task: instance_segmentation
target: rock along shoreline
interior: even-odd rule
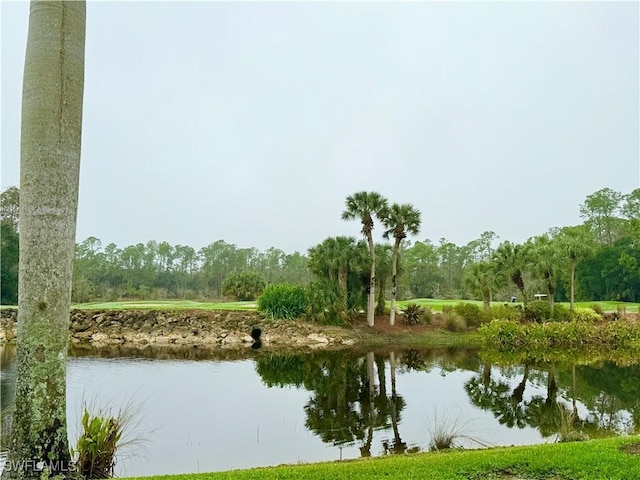
[[[70,346],[75,347],[94,347],[98,349],[108,347],[164,348],[189,347],[213,350],[233,350],[249,348],[255,342],[250,333],[256,327],[261,330],[260,342],[265,347],[316,349],[356,345],[356,341],[348,330],[336,327],[326,327],[295,321],[275,321],[263,318],[259,313],[247,311],[203,310],[71,310],[70,315]],[[0,345],[15,343],[17,320],[17,309],[1,309],[0,314]]]

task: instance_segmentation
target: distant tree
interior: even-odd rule
[[[0,222],[0,288],[1,292],[0,297],[0,303],[6,305],[16,305],[18,301],[18,276],[19,254],[19,236],[17,231],[11,222],[3,218]]]
[[[423,242],[418,241],[404,252],[404,261],[408,286],[411,292],[418,298],[429,297],[434,297],[439,294],[443,280],[442,272],[439,266],[438,249],[428,239]]]
[[[374,226],[374,217],[380,218],[381,213],[383,213],[387,206],[387,200],[380,194],[376,192],[371,192],[361,191],[347,197],[346,202],[346,207],[342,214],[342,220],[348,220],[359,219],[362,224],[362,233],[367,241],[371,258],[369,297],[367,311],[367,319],[369,326],[374,326],[375,294],[376,287],[375,248],[372,233]]]
[[[11,225],[14,230],[18,231],[19,211],[19,190],[17,187],[13,186],[4,190],[0,195],[0,218]]]
[[[398,252],[402,241],[406,238],[408,234],[415,235],[419,233],[421,221],[421,215],[419,210],[409,204],[399,204],[395,203],[383,211],[382,221],[386,229],[383,235],[386,239],[393,237],[394,241],[392,257],[392,284],[390,314],[390,325],[394,325],[395,321],[397,289],[397,272]]]
[[[266,285],[265,279],[258,272],[248,271],[243,272],[236,272],[232,273],[226,277],[223,283],[223,294],[226,296],[232,296],[241,301],[247,301],[254,300],[261,295]]]
[[[84,85],[85,1],[59,2],[32,1],[30,8],[22,99],[20,173],[20,245],[16,396],[10,443],[5,465],[22,466],[4,470],[3,475],[12,479],[74,478],[68,443],[66,415],[66,373],[73,263],[75,242],[81,143],[83,95]]]
[[[621,224],[620,220],[618,216],[623,198],[622,194],[609,188],[604,188],[588,196],[585,201],[580,207],[580,214],[581,218],[585,219],[585,223],[592,231],[598,243],[605,244],[611,247],[618,236]]]

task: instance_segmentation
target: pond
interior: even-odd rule
[[[118,476],[130,476],[214,471],[291,463],[303,463],[428,450],[434,438],[451,431],[458,446],[515,445],[557,441],[560,436],[576,435],[594,437],[640,431],[640,365],[620,366],[607,362],[591,365],[524,365],[494,366],[477,350],[453,349],[400,349],[369,352],[341,351],[282,356],[264,351],[251,351],[245,358],[215,359],[190,352],[154,355],[150,349],[140,358],[125,352],[110,352],[101,357],[73,351],[68,363],[68,416],[72,442],[76,437],[83,402],[116,410],[127,403],[137,410],[132,436],[142,439],[123,450],[115,471]],[[14,348],[6,347],[2,351],[1,397],[3,407],[11,403],[15,378]]]

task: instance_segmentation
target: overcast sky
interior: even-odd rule
[[[359,235],[359,224],[340,220],[346,196],[360,190],[380,191],[392,202],[411,203],[422,211],[423,228],[416,240],[445,238],[461,245],[493,229],[502,240],[523,241],[552,227],[580,223],[579,206],[588,195],[605,186],[626,193],[640,186],[639,131],[639,3],[281,3],[89,2],[87,8],[86,64],[80,196],[77,240],[93,236],[120,246],[157,239],[199,248],[221,238],[239,246],[303,251],[330,235]],[[19,183],[20,104],[29,3],[2,1],[2,188]]]

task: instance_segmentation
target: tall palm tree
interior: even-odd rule
[[[395,321],[395,312],[397,292],[397,261],[399,248],[402,240],[406,238],[408,234],[415,235],[419,233],[421,221],[421,215],[419,210],[409,204],[400,204],[394,203],[383,212],[383,223],[386,229],[382,237],[387,239],[393,236],[394,240],[392,259],[392,291],[390,313],[390,325],[394,325]]]
[[[377,192],[370,192],[362,191],[346,197],[346,207],[342,214],[342,220],[348,220],[359,219],[362,224],[362,232],[368,243],[371,259],[370,282],[367,312],[367,319],[369,326],[374,326],[375,294],[376,283],[375,272],[375,245],[373,241],[372,233],[374,225],[374,217],[380,217],[386,208],[388,203],[387,199]]]
[[[472,292],[475,295],[481,296],[483,300],[484,310],[489,313],[491,307],[490,304],[494,292],[498,290],[503,284],[504,279],[500,271],[493,262],[480,262],[470,265],[465,274],[464,279],[464,283]]]
[[[575,296],[575,272],[578,264],[583,260],[589,257],[593,251],[593,238],[587,234],[583,227],[569,227],[563,229],[558,237],[561,254],[566,258],[570,272],[570,311],[573,315],[574,310]]]
[[[64,478],[72,477],[66,427],[66,370],[69,328],[69,315],[75,242],[81,145],[84,75],[86,3],[82,1],[32,1],[30,11],[23,84],[20,169],[20,237],[16,399],[12,428],[12,437],[6,464],[17,466],[4,471],[3,478],[41,478],[42,474]]]

